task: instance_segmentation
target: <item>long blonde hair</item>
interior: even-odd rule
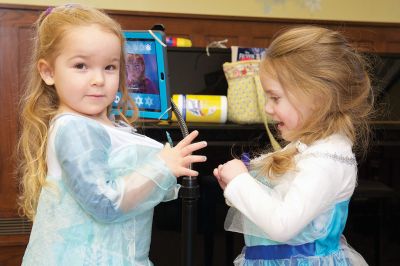
[[[129,99],[125,84],[126,76],[125,69],[124,38],[119,24],[103,12],[93,8],[73,4],[49,8],[41,14],[34,25],[35,33],[31,59],[28,69],[24,95],[21,100],[21,112],[20,117],[21,135],[18,144],[18,173],[21,178],[20,186],[21,194],[18,201],[21,214],[33,220],[36,213],[41,188],[47,184],[46,179],[47,170],[46,159],[46,153],[50,120],[56,115],[59,104],[59,99],[54,87],[45,84],[40,75],[37,66],[39,60],[44,59],[52,63],[59,54],[66,31],[81,26],[86,26],[94,24],[98,25],[104,30],[115,34],[120,40],[121,45],[120,68],[120,91],[122,96],[118,106],[124,114],[129,107],[137,114],[137,106]],[[108,111],[112,110],[110,105]],[[129,122],[134,121],[134,117]]]
[[[278,35],[268,48],[266,57],[261,66],[261,75],[266,75],[278,81],[292,96],[292,102],[306,104],[312,104],[314,108],[312,116],[307,119],[299,130],[290,133],[289,140],[299,140],[306,144],[310,144],[319,139],[323,139],[334,133],[341,133],[348,137],[354,144],[356,151],[365,151],[369,140],[369,131],[368,121],[373,108],[373,96],[369,74],[368,64],[364,58],[351,47],[343,35],[336,31],[314,26],[302,26],[289,29]],[[277,177],[288,171],[295,169],[293,157],[297,154],[297,150],[293,145],[288,148],[275,152],[261,160],[254,162],[251,166],[259,170],[261,175],[273,177]]]

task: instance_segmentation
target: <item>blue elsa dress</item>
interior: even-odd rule
[[[50,265],[66,266],[85,265],[121,266],[126,265],[146,266],[153,265],[149,259],[153,210],[160,202],[175,199],[179,188],[176,178],[158,155],[163,145],[149,138],[135,133],[131,127],[118,127],[108,126],[86,117],[73,114],[66,113],[56,116],[51,123],[47,149],[47,160],[48,166],[47,185],[42,188],[40,195],[37,211],[29,241],[22,264],[31,266]]]
[[[357,168],[355,157],[352,151],[352,142],[342,134],[334,134],[325,139],[317,141],[309,146],[299,142],[295,142],[289,145],[295,145],[299,152],[295,157],[296,168],[275,179],[258,175],[256,170],[241,174],[233,179],[227,186],[224,193],[227,203],[231,206],[225,221],[225,229],[231,231],[244,234],[245,246],[242,252],[234,261],[234,265],[239,266],[348,266],[352,265],[357,266],[367,265],[362,256],[349,246],[342,234],[347,220],[349,202],[356,186]],[[268,154],[254,160],[262,160]]]

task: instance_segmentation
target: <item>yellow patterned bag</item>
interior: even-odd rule
[[[228,120],[235,123],[246,124],[263,123],[265,126],[272,145],[275,150],[280,148],[279,144],[275,140],[270,131],[268,125],[268,118],[264,110],[265,108],[266,98],[260,82],[259,69],[260,60],[245,60],[247,61],[242,61],[230,63],[228,62],[223,64],[223,68],[228,85],[227,95],[228,107]]]

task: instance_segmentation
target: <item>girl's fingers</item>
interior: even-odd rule
[[[213,171],[214,176],[218,179],[219,179],[218,169],[216,167]]]
[[[180,172],[180,176],[198,176],[199,173],[197,171],[187,168],[182,168],[182,170]]]
[[[223,190],[225,189],[226,185],[224,182],[219,179],[217,179],[218,182],[220,186]]]
[[[200,141],[202,142],[198,142],[191,144],[190,144],[184,147],[182,147],[181,152],[182,155],[185,156],[186,156],[194,152],[207,146],[207,142],[205,141]]]
[[[204,162],[208,159],[207,158],[206,156],[196,155],[188,155],[190,156],[186,156],[183,161],[185,165],[188,165],[192,163],[203,162]]]
[[[182,140],[174,147],[178,148],[182,148],[188,145],[198,136],[199,132],[196,130],[193,131],[187,136]]]

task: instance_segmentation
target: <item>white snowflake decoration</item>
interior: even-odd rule
[[[321,9],[321,1],[323,0],[292,0],[299,2],[299,4],[313,12],[317,11]],[[270,13],[273,5],[282,5],[286,3],[286,0],[258,0],[256,1],[261,1],[263,4],[264,13]]]
[[[153,101],[150,97],[146,97],[145,100],[145,105],[149,106],[149,107],[153,105]]]
[[[136,96],[135,98],[135,102],[139,107],[143,105],[143,98],[139,96]]]
[[[313,11],[317,11],[321,9],[321,0],[304,0],[304,4],[309,10]]]

